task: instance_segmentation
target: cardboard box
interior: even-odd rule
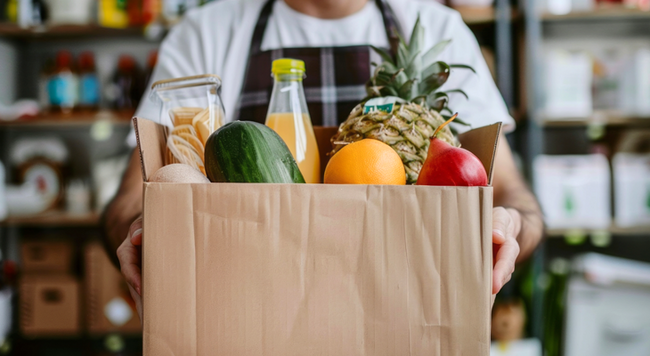
[[[24,336],[72,336],[78,334],[80,330],[79,291],[79,282],[74,278],[67,275],[26,275],[21,278],[19,299],[20,309],[19,313],[20,319],[20,329]]]
[[[144,355],[459,355],[488,356],[490,346],[490,329],[492,253],[492,187],[381,186],[305,184],[179,184],[144,182],[143,294]],[[150,121],[134,118],[145,181],[162,165],[167,129]],[[500,124],[467,132],[463,138],[464,147],[474,152],[485,165],[490,176]],[[325,154],[333,129],[316,129],[321,151]]]
[[[86,320],[89,333],[96,334],[118,333],[125,334],[138,334],[142,333],[142,327],[134,304],[125,281],[119,271],[114,267],[101,244],[97,242],[88,244],[85,248],[84,257],[85,275],[84,279]]]
[[[21,243],[21,253],[22,271],[31,273],[33,272],[46,273],[66,273],[70,271],[72,266],[73,246],[69,241],[46,241],[33,240],[29,241],[25,241]]]

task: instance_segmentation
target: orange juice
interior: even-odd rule
[[[266,125],[273,129],[286,143],[297,163],[306,183],[320,183],[320,159],[319,152],[311,122],[309,115],[305,113],[296,116],[292,113],[270,113],[266,120]]]

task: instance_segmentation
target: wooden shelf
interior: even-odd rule
[[[620,113],[608,112],[596,112],[591,117],[585,118],[546,118],[541,121],[541,126],[548,127],[578,127],[594,125],[617,126],[650,126],[650,117],[621,115]]]
[[[459,6],[453,8],[460,13],[463,20],[466,24],[470,26],[475,25],[490,24],[495,22],[496,18],[495,9],[492,7],[477,7]],[[513,9],[511,16],[511,20],[517,18],[517,12]]]
[[[143,29],[139,27],[133,27],[121,29],[109,28],[91,24],[87,25],[65,25],[43,26],[31,28],[22,28],[15,24],[11,23],[0,23],[0,37],[5,37],[21,39],[40,39],[63,38],[86,38],[126,36],[135,37],[143,37]]]
[[[493,7],[472,7],[461,6],[453,8],[460,13],[462,18],[466,24],[470,25],[479,24],[491,23],[495,21],[495,11]]]
[[[646,235],[650,236],[650,226],[620,227],[614,225],[609,228],[604,230],[594,229],[549,229],[546,231],[546,235],[551,238],[559,238],[567,236],[582,235],[589,235],[595,232],[600,232],[604,231],[617,236],[635,236]]]
[[[598,8],[592,11],[578,12],[574,12],[564,15],[544,14],[541,19],[548,22],[561,21],[592,21],[615,20],[638,19],[646,19],[650,20],[650,11],[645,11],[635,8],[628,8],[620,6],[607,6]]]
[[[4,220],[0,221],[0,226],[17,227],[88,227],[99,226],[100,218],[99,213],[93,213],[81,215],[75,215],[62,211],[53,211],[31,216],[11,216]]]
[[[118,126],[129,126],[131,122],[130,120],[135,112],[131,111],[118,112],[110,111],[100,111],[98,112],[63,114],[49,114],[45,113],[33,118],[22,119],[13,121],[0,121],[0,128],[22,128],[45,127],[82,127],[89,126],[98,122],[106,121]]]

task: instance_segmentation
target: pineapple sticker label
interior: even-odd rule
[[[406,102],[402,99],[397,97],[380,97],[378,98],[374,98],[367,101],[364,106],[363,113],[366,114],[375,111],[380,111],[390,113],[393,111],[394,105],[396,103],[401,103]]]

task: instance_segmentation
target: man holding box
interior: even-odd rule
[[[371,74],[369,60],[380,61],[372,57],[369,45],[388,48],[394,35],[412,27],[418,16],[425,28],[428,48],[442,40],[451,39],[452,43],[441,55],[441,60],[468,65],[476,70],[476,74],[466,71],[454,71],[445,87],[462,89],[469,95],[469,102],[457,94],[451,94],[449,105],[475,128],[502,121],[506,130],[514,130],[514,124],[485,64],[474,36],[464,24],[458,13],[432,1],[336,0],[222,0],[188,13],[184,21],[173,29],[161,47],[160,58],[152,80],[212,73],[220,74],[224,83],[222,95],[228,121],[239,119],[241,113],[247,113],[242,119],[254,119],[255,108],[268,105],[268,98],[260,97],[246,78],[259,78],[259,84],[266,85],[268,73],[260,74],[258,67],[282,55],[283,49],[308,52],[319,51],[319,65],[307,69],[307,76],[321,76],[322,87],[314,88],[307,102],[324,109],[316,115],[318,125],[333,126],[346,118],[336,116],[337,108],[347,102],[358,102],[366,95],[363,86]],[[502,138],[494,163],[494,180],[493,240],[495,253],[492,291],[495,295],[509,280],[517,262],[529,257],[541,239],[543,227],[540,208],[516,167],[507,141]],[[107,243],[111,251],[116,251],[122,270],[140,312],[142,220],[142,179],[138,154],[134,152],[118,194],[106,211]],[[152,119],[160,117],[157,105],[144,99],[136,116]],[[357,74],[355,80],[344,74],[337,76],[332,63],[345,63],[347,72]]]

